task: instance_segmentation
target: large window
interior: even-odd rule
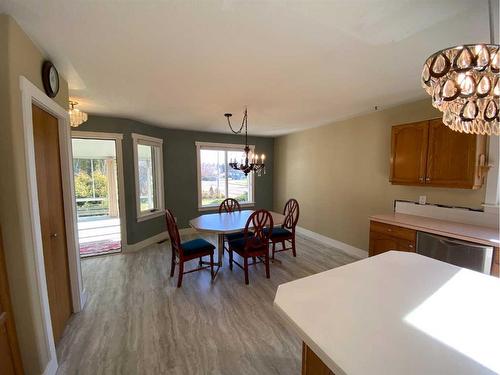
[[[218,207],[221,202],[227,198],[233,198],[239,201],[241,205],[254,205],[254,177],[253,173],[246,176],[241,172],[233,169],[227,164],[234,159],[239,161],[243,159],[245,155],[243,150],[244,146],[240,145],[209,143],[196,142],[198,167],[198,203],[199,209],[209,209]]]
[[[133,141],[136,188],[137,220],[140,221],[159,216],[164,213],[163,173],[163,153],[162,155],[163,140],[137,134],[132,134]]]

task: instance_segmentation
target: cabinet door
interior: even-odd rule
[[[481,179],[478,175],[478,170],[479,156],[477,152],[485,140],[480,136],[453,131],[443,124],[441,119],[430,120],[429,127],[429,139],[426,180],[426,184],[434,186],[441,186],[461,188],[478,188],[481,184]]]
[[[428,134],[428,121],[419,122],[395,126],[392,127],[391,154],[391,160],[390,181],[394,184],[408,184],[412,185],[419,184],[424,184],[426,167]]]
[[[399,247],[397,238],[385,235],[373,231],[370,232],[369,251],[369,256],[373,256],[392,250],[398,250],[398,246]]]

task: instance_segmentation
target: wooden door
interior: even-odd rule
[[[477,146],[481,146],[485,141],[484,137],[453,131],[443,124],[440,118],[429,121],[429,138],[426,181],[428,185],[462,188],[475,188],[477,184],[481,185],[481,181],[476,182],[477,178],[478,164]]]
[[[5,259],[3,249],[2,239],[0,230],[0,374],[5,375],[19,375],[23,374],[23,371],[19,352],[14,320],[12,312],[10,298],[6,269]]]
[[[57,343],[61,337],[67,321],[72,313],[72,306],[65,225],[59,143],[58,122],[56,118],[36,106],[33,106],[33,125],[38,193],[45,270],[54,340]]]
[[[390,181],[395,184],[408,184],[412,185],[425,183],[428,134],[428,121],[412,123],[392,127],[391,151],[391,160]]]

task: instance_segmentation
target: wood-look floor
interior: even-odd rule
[[[176,289],[176,277],[169,278],[170,253],[170,244],[155,245],[135,253],[99,257],[82,260],[83,281],[89,297],[84,311],[73,316],[58,347],[59,367],[58,374],[225,374],[229,375],[242,374],[264,375],[269,374],[301,374],[301,341],[272,308],[277,285],[346,264],[356,260],[342,252],[299,236],[297,242],[297,258],[293,258],[290,252],[277,253],[277,258],[283,262],[271,264],[271,278],[266,280],[264,265],[250,266],[250,284],[246,287],[242,270],[235,266],[232,273],[227,266],[227,259],[215,282],[211,284],[208,270],[185,275],[182,288]],[[212,243],[216,243],[216,237],[207,237]],[[190,267],[196,267],[196,261],[192,261]]]

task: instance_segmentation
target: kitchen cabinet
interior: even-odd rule
[[[441,118],[432,120],[394,126],[392,128],[391,143],[390,180],[391,184],[416,185],[471,189],[476,189],[482,186],[486,169],[486,136],[468,134],[452,131],[442,123]]]
[[[416,246],[416,231],[414,230],[378,222],[374,221],[370,221],[369,256],[373,256],[387,251],[394,250],[410,252],[415,252]]]
[[[429,233],[446,237],[453,238],[475,244],[484,245],[493,247],[492,262],[489,274],[493,276],[500,277],[500,248],[498,245],[499,237],[498,230],[494,228],[476,226],[472,225],[404,214],[396,213],[388,214],[376,215],[370,216],[369,248],[369,257],[393,250],[407,252],[416,252],[417,246],[417,230],[424,233]]]

